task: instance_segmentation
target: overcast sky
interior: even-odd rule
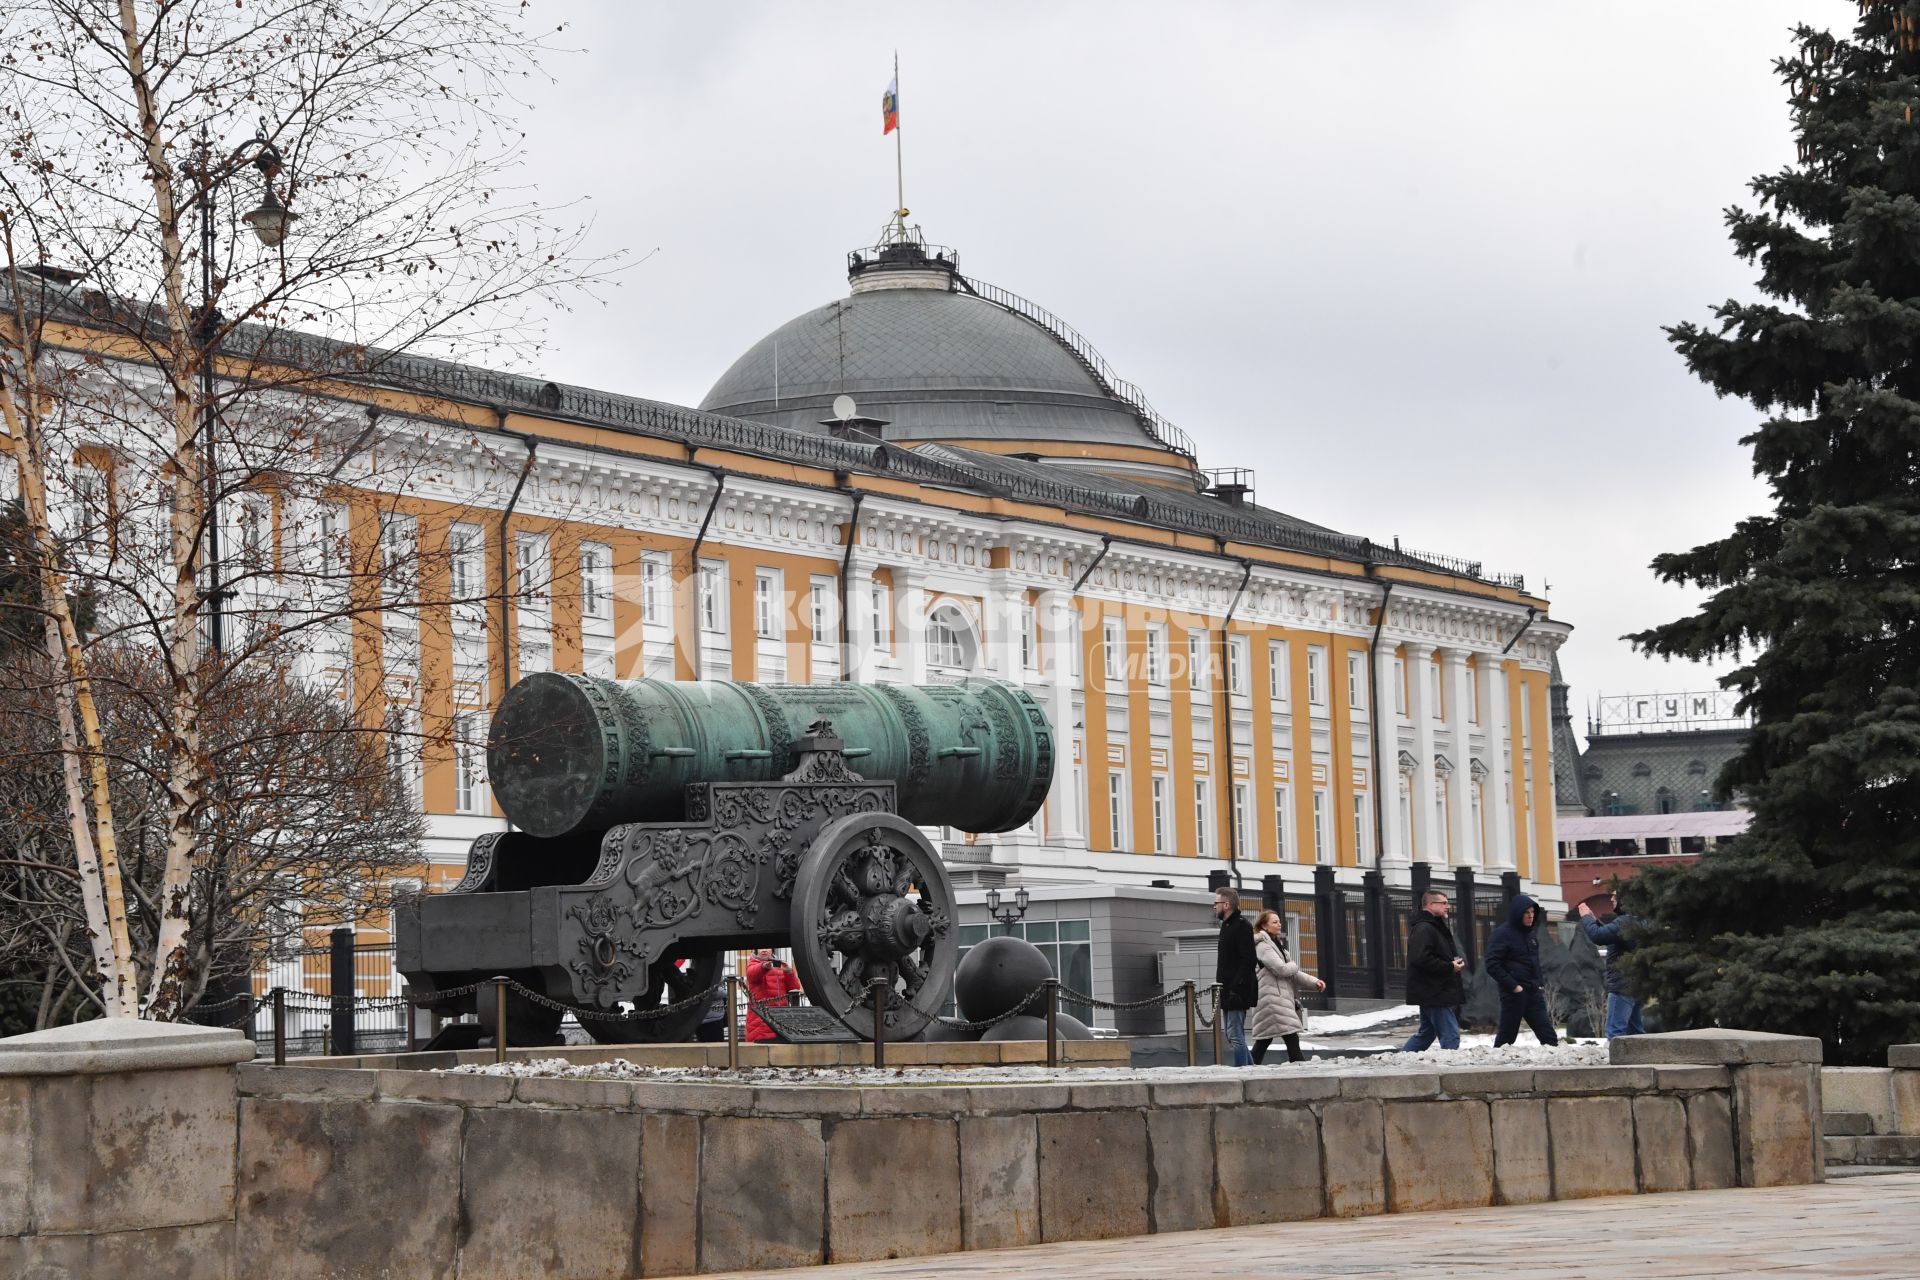
[[[881,135],[879,100],[899,50],[907,204],[930,240],[958,248],[964,272],[1029,297],[1072,323],[1197,442],[1203,466],[1253,466],[1260,502],[1350,532],[1522,572],[1576,631],[1561,655],[1577,713],[1597,694],[1704,689],[1720,670],[1662,664],[1633,654],[1620,635],[1686,612],[1695,596],[1652,580],[1650,557],[1716,537],[1766,502],[1738,440],[1758,419],[1743,402],[1722,402],[1684,371],[1661,329],[1751,289],[1752,270],[1731,256],[1721,216],[1752,176],[1792,160],[1783,92],[1770,67],[1797,20],[1845,28],[1857,10],[1847,0],[1623,0],[1579,7],[1530,3],[1261,3],[627,4],[566,5],[578,53],[551,62],[556,81],[531,93],[534,176],[546,198],[590,197],[596,248],[642,255],[597,305],[560,317],[537,364],[546,377],[694,405],[735,358],[776,325],[845,293],[844,253],[875,240],[894,203],[894,141]]]

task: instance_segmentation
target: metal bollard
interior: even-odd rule
[[[418,1044],[417,1025],[417,1010],[409,994],[410,988],[403,984],[400,997],[402,1015],[405,1024],[406,1038],[406,1052],[411,1053],[417,1051]]]
[[[729,1070],[737,1072],[740,1068],[739,1028],[737,1019],[738,993],[740,982],[738,975],[728,974],[726,978],[726,1014],[727,1058]]]
[[[1210,989],[1213,1018],[1212,1028],[1213,1032],[1215,1066],[1224,1064],[1224,1018],[1221,1004],[1222,986],[1216,982]]]
[[[885,1041],[886,1035],[884,1018],[886,993],[892,988],[887,980],[875,978],[869,981],[869,991],[873,1009],[874,1029],[872,1065],[877,1069],[885,1067]]]
[[[1185,1006],[1186,1028],[1187,1066],[1197,1066],[1196,993],[1196,984],[1190,980],[1183,984]]]
[[[275,987],[271,993],[273,1010],[273,1053],[275,1066],[282,1066],[286,1065],[286,1051],[285,992],[283,988]]]
[[[1058,1038],[1058,980],[1049,978],[1046,983],[1046,1007],[1047,1067],[1056,1069],[1059,1065]]]
[[[496,1024],[494,1037],[495,1043],[495,1063],[504,1063],[506,1059],[507,1029],[507,980],[503,978],[495,978],[495,1002]]]

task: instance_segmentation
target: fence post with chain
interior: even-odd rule
[[[740,979],[737,974],[728,974],[725,979],[726,989],[726,1020],[727,1056],[729,1071],[740,1071],[740,1035],[738,1017],[738,998]]]
[[[886,1034],[884,1016],[886,995],[891,989],[891,982],[877,978],[869,981],[869,989],[873,1007],[874,1033],[872,1043],[873,1068],[884,1068]]]
[[[494,1034],[495,1060],[496,1064],[504,1063],[506,1059],[507,1033],[507,999],[509,978],[497,977],[494,981],[495,1013],[496,1022]]]
[[[275,1066],[284,1066],[286,1062],[286,1010],[285,999],[286,993],[284,988],[276,986],[272,991],[273,1058]]]
[[[1046,1006],[1045,1029],[1047,1041],[1047,1065],[1050,1069],[1059,1066],[1058,1023],[1058,1004],[1059,984],[1057,979],[1049,978],[1046,983]]]
[[[1224,1020],[1221,1001],[1222,987],[1217,983],[1210,988],[1214,1056],[1215,1066],[1224,1065]]]
[[[1189,979],[1183,985],[1185,1007],[1187,1063],[1190,1067],[1197,1065],[1196,984]]]

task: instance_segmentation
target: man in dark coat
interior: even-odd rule
[[[1429,888],[1423,896],[1422,909],[1414,915],[1407,941],[1406,1001],[1420,1008],[1419,1030],[1400,1047],[1403,1052],[1425,1051],[1437,1039],[1444,1050],[1458,1049],[1460,1032],[1457,1010],[1464,1002],[1464,989],[1461,975],[1465,965],[1449,926],[1450,901],[1443,891]]]
[[[1240,910],[1237,892],[1223,887],[1216,894],[1214,911],[1220,921],[1216,981],[1222,989],[1220,1011],[1225,1035],[1232,1052],[1232,1066],[1253,1066],[1253,1058],[1245,1036],[1246,1013],[1258,1002],[1254,930]]]
[[[1543,1045],[1557,1045],[1558,1041],[1544,994],[1544,980],[1536,928],[1540,913],[1536,901],[1525,895],[1517,895],[1510,904],[1508,921],[1494,930],[1485,953],[1485,969],[1500,994],[1501,1009],[1495,1047],[1515,1042],[1523,1017]]]
[[[1607,991],[1606,1036],[1609,1040],[1621,1035],[1643,1034],[1642,1003],[1631,994],[1619,964],[1620,957],[1636,945],[1632,933],[1638,922],[1627,913],[1617,913],[1600,920],[1588,904],[1583,902],[1578,907],[1581,925],[1587,937],[1596,947],[1605,949],[1604,985]]]

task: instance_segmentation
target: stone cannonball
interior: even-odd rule
[[[972,1021],[984,1021],[1010,1012],[1053,974],[1040,949],[1022,939],[1006,936],[991,937],[972,948],[962,959],[955,973],[954,990],[961,1018]],[[1035,995],[1027,1011],[1041,1007],[1039,997]]]
[[[1026,1040],[1044,1041],[1046,1037],[1046,1021],[1044,1016],[1020,1015],[995,1025],[980,1036],[981,1041]],[[1056,1038],[1061,1041],[1094,1039],[1086,1024],[1064,1013],[1057,1013],[1056,1018]]]

